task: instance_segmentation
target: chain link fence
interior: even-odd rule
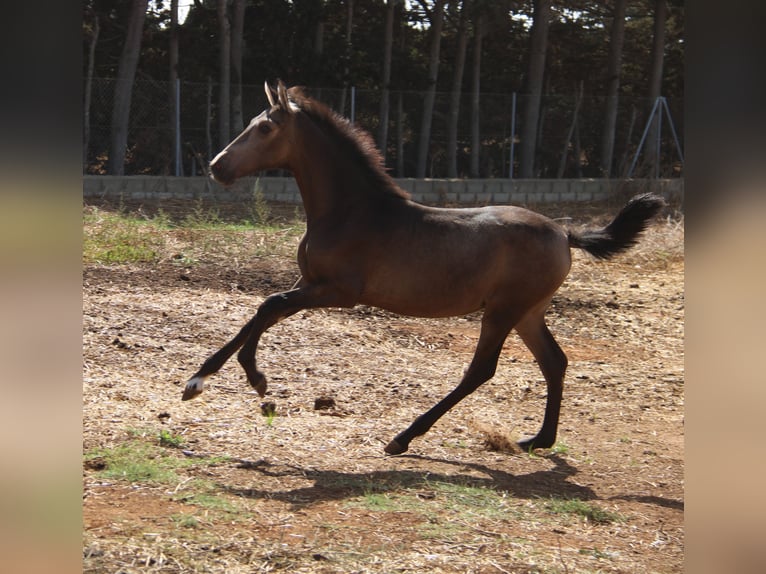
[[[606,107],[606,97],[571,95],[543,95],[537,134],[534,176],[542,178],[602,178],[600,163],[602,129]],[[682,175],[683,110],[681,101],[667,100],[667,107],[658,106],[653,121],[659,125],[658,136],[644,139],[654,103],[646,98],[619,99],[611,177],[678,177]],[[171,99],[176,94],[168,82],[137,79],[133,87],[125,175],[176,175],[175,148]],[[524,95],[481,93],[480,98],[479,125],[478,178],[518,178],[522,114],[526,102]],[[218,84],[181,82],[180,87],[180,137],[181,175],[202,175],[209,160],[239,132],[239,126],[231,125],[231,137],[218,141]],[[385,154],[387,166],[395,177],[415,177],[418,160],[419,133],[425,93],[416,91],[391,91],[389,98],[389,125]],[[110,145],[112,103],[115,81],[111,79],[93,79],[89,125],[85,126],[84,174],[106,174]],[[306,91],[369,131],[377,139],[380,114],[380,91],[353,89],[311,89]],[[450,93],[436,93],[425,177],[444,178],[449,176],[448,122]],[[456,150],[457,177],[470,176],[472,126],[469,93],[461,95]],[[242,94],[245,123],[268,106],[262,86],[246,85]]]

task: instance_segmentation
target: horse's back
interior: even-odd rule
[[[443,316],[465,314],[487,306],[491,300],[512,298],[523,305],[532,305],[552,295],[567,275],[570,264],[570,254],[565,230],[551,220],[524,208],[508,206],[493,206],[477,208],[434,208],[407,201],[407,207],[386,222],[378,221],[376,238],[368,244],[366,277],[362,302],[409,315]]]

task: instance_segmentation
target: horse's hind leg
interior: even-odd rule
[[[556,439],[563,389],[563,380],[567,365],[567,358],[551,334],[543,318],[543,311],[526,317],[516,326],[516,330],[537,361],[547,384],[547,397],[545,413],[541,429],[536,436],[523,440],[518,443],[521,448],[527,451],[536,448],[549,448],[553,446]]]
[[[410,441],[414,438],[427,432],[438,419],[459,402],[474,391],[482,384],[494,376],[498,359],[505,340],[513,325],[514,320],[507,317],[494,316],[485,311],[479,341],[471,363],[459,385],[441,401],[425,413],[417,418],[407,429],[396,436],[384,449],[386,453],[395,455],[407,451]]]

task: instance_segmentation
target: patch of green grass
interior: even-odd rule
[[[578,553],[582,555],[588,555],[593,557],[597,559],[611,559],[612,555],[608,552],[606,552],[594,547],[595,548],[584,548],[579,550]]]
[[[96,448],[84,454],[85,468],[95,469],[98,477],[137,484],[163,485],[173,491],[172,500],[201,508],[214,515],[225,516],[227,520],[237,520],[248,511],[212,481],[202,478],[194,478],[194,469],[214,466],[230,461],[230,457],[185,457],[176,451],[180,438],[166,431],[158,433],[136,429],[128,431],[129,435],[142,438],[134,438],[112,448]],[[187,528],[197,528],[198,522],[194,515],[180,514],[170,518],[179,526]]]
[[[505,517],[508,509],[507,499],[507,493],[490,488],[468,484],[437,481],[427,481],[426,486],[434,491],[434,500],[439,500],[442,506],[458,514],[476,516],[486,518]]]
[[[101,477],[112,479],[118,479],[138,483],[142,482],[170,484],[180,481],[177,471],[193,465],[195,461],[167,455],[166,449],[137,440],[132,440],[112,448],[106,448],[94,449],[85,455],[85,463],[98,460],[103,469],[98,472]]]
[[[173,497],[174,500],[204,508],[209,511],[228,514],[237,512],[240,509],[230,499],[218,492],[215,486],[209,482],[204,480],[195,480],[185,486],[184,492],[177,494]]]
[[[470,525],[480,523],[485,520],[502,521],[519,518],[518,513],[511,507],[507,493],[480,485],[436,480],[421,479],[415,482],[405,484],[373,482],[365,486],[364,494],[347,501],[347,506],[351,508],[362,508],[374,512],[409,513],[413,515],[413,526],[419,535],[425,538],[451,540],[456,539],[470,531],[474,532]]]
[[[370,492],[362,496],[361,506],[373,511],[393,511],[402,510],[406,503],[404,498],[384,493]]]
[[[159,438],[159,444],[163,446],[175,448],[181,448],[184,443],[183,436],[175,435],[166,429],[161,429],[158,436]]]
[[[560,514],[581,517],[594,524],[606,524],[624,521],[626,518],[615,512],[605,510],[594,504],[575,498],[553,498],[553,497],[544,502],[544,508],[549,512],[556,514]]]
[[[110,479],[118,479],[136,483],[176,484],[182,480],[179,472],[196,467],[207,467],[219,465],[230,461],[229,457],[186,457],[174,450],[182,447],[183,441],[180,436],[174,435],[164,428],[159,432],[143,429],[128,429],[128,435],[133,438],[112,448],[96,448],[85,453],[83,459],[86,467],[97,469],[98,476]]]
[[[176,514],[170,516],[171,521],[173,521],[178,527],[185,528],[199,528],[199,523],[198,519],[194,516],[189,514]]]
[[[156,262],[165,245],[165,238],[160,227],[150,221],[127,217],[118,213],[113,213],[94,210],[84,215],[83,259],[85,263],[115,264]]]
[[[184,266],[193,266],[202,261],[207,262],[236,259],[245,261],[253,257],[293,257],[298,245],[298,239],[305,231],[305,223],[296,220],[290,223],[270,223],[269,207],[264,201],[256,198],[252,221],[231,222],[222,220],[215,208],[205,208],[199,200],[185,216],[174,220],[160,210],[151,218],[143,214],[104,211],[94,207],[86,207],[83,217],[83,263],[111,265],[153,263],[167,261]]]
[[[551,449],[551,453],[556,454],[568,454],[570,449],[568,445],[562,442],[557,442]]]

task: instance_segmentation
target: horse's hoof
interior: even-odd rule
[[[204,386],[204,382],[205,378],[201,377],[195,376],[187,382],[187,383],[182,396],[182,401],[186,401],[196,397],[203,392]]]
[[[403,453],[408,450],[408,446],[400,444],[396,439],[393,439],[384,449],[385,452],[390,455],[398,455]]]
[[[266,395],[267,386],[266,377],[262,373],[258,372],[257,377],[255,381],[250,381],[250,383],[253,388],[258,394],[262,398]]]
[[[522,440],[517,443],[518,447],[523,451],[529,453],[536,449],[545,448],[550,448],[555,441],[548,441],[535,437],[531,437],[533,438]]]

